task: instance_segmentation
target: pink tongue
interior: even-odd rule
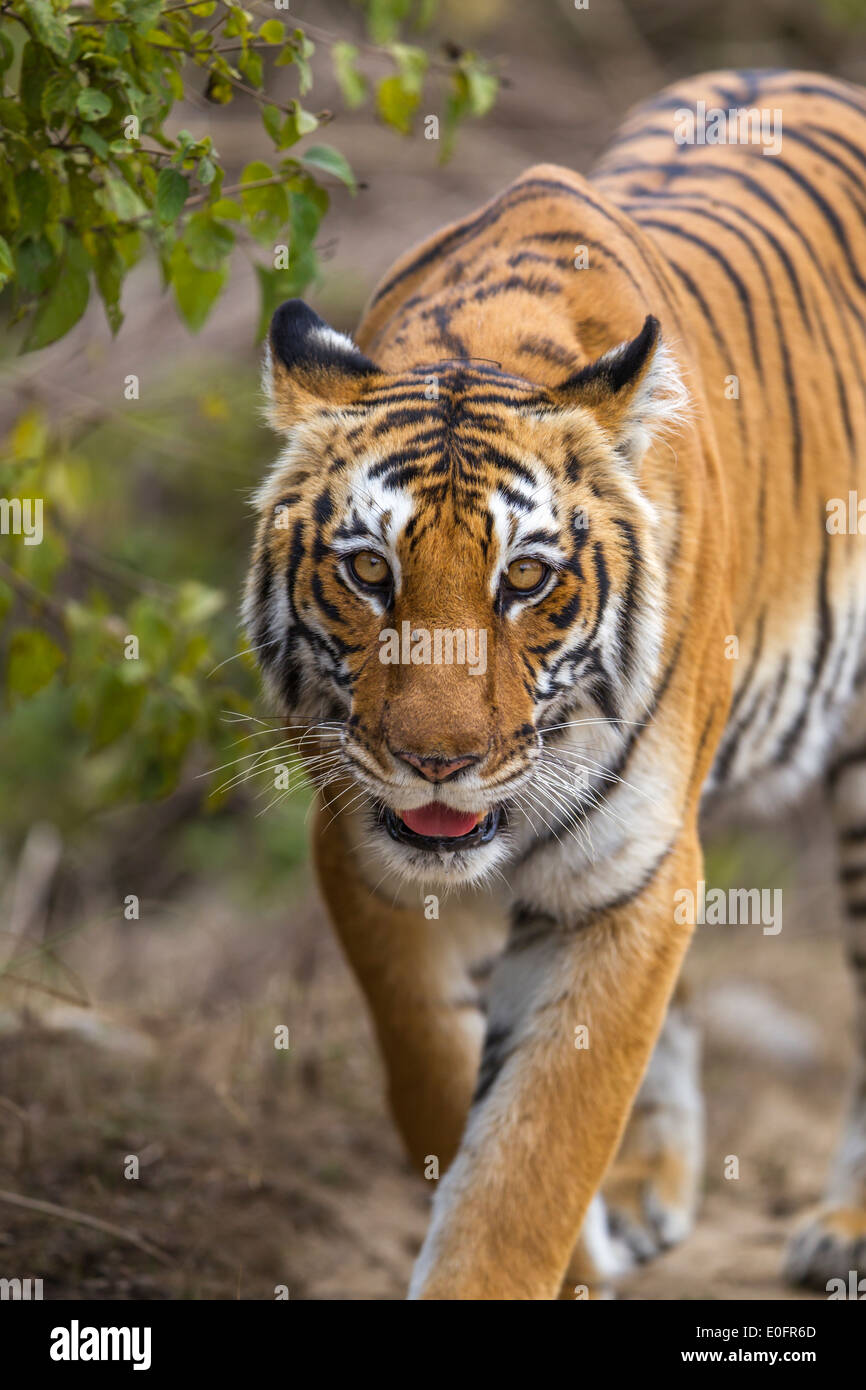
[[[417,834],[430,837],[457,837],[467,834],[475,828],[481,818],[480,814],[459,812],[439,803],[431,803],[420,808],[400,813],[401,818],[410,830]]]

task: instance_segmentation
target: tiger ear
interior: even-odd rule
[[[640,332],[633,340],[622,343],[576,373],[553,390],[554,397],[561,406],[581,406],[590,409],[598,423],[612,438],[618,451],[633,463],[639,462],[655,434],[664,428],[674,426],[684,418],[688,395],[676,362],[660,338],[660,324],[654,316],[648,315]]]
[[[265,387],[270,399],[269,418],[275,428],[289,430],[320,408],[348,405],[370,386],[373,378],[381,374],[379,369],[365,357],[349,337],[334,330],[300,299],[285,301],[275,312],[270,325],[265,363]]]

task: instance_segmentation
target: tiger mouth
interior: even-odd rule
[[[434,834],[425,834],[411,828],[403,817],[389,808],[383,807],[379,817],[393,840],[421,850],[454,852],[474,848],[490,842],[499,830],[501,807],[496,807],[478,819],[473,827],[461,834],[438,833]],[[466,818],[456,816],[456,820]]]

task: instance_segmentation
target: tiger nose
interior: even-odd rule
[[[422,755],[409,751],[390,749],[394,756],[408,764],[431,783],[441,783],[456,777],[463,769],[480,761],[480,755],[468,755],[451,758],[437,755]]]

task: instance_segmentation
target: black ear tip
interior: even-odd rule
[[[349,337],[333,329],[300,298],[286,301],[277,308],[272,317],[269,332],[271,354],[288,369],[307,369],[369,374],[379,370],[360,351]]]
[[[290,322],[317,320],[317,316],[311,308],[301,298],[294,298],[285,301],[279,305],[272,315],[271,324],[272,329],[282,324]]]
[[[660,335],[660,324],[657,318],[651,314],[646,316],[643,326],[638,335],[629,343],[623,346],[617,357],[610,365],[608,373],[609,380],[613,390],[618,391],[630,382],[643,367],[654,350]]]
[[[661,330],[659,321],[653,314],[648,314],[639,333],[629,345],[629,353],[634,355],[635,360],[642,360],[655,346],[659,338]]]
[[[274,312],[269,326],[269,339],[273,352],[287,365],[297,356],[298,350],[312,328],[322,326],[322,322],[310,307],[301,299],[291,299],[283,302]]]

